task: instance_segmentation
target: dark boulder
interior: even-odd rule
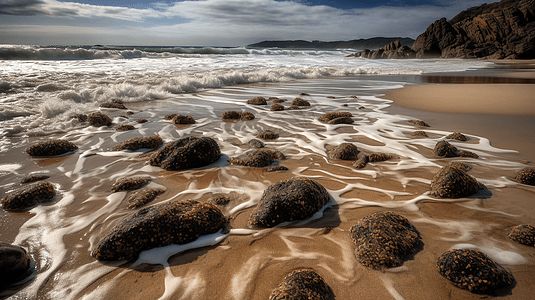
[[[258,105],[267,105],[267,102],[265,98],[263,97],[257,97],[247,100],[247,104]]]
[[[328,112],[319,117],[318,120],[322,122],[328,122],[337,118],[344,117],[352,117],[353,115],[349,112]]]
[[[154,200],[156,197],[164,192],[164,190],[160,189],[146,189],[134,193],[130,195],[127,201],[129,205],[128,208],[133,209],[137,208],[146,204]]]
[[[31,183],[47,179],[51,176],[45,175],[30,175],[28,176],[23,178],[21,181],[22,184]]]
[[[358,153],[360,152],[357,147],[353,144],[349,143],[343,143],[338,146],[335,147],[327,153],[330,159],[347,160],[352,160],[357,159]]]
[[[142,123],[146,123],[149,121],[146,119],[137,119],[136,122],[142,124]]]
[[[74,143],[64,140],[58,139],[48,141],[39,143],[31,146],[26,149],[26,153],[32,156],[52,156],[64,154],[78,149],[78,148]]]
[[[144,208],[126,217],[121,223],[116,225],[105,237],[100,240],[90,255],[101,261],[110,261],[136,258],[142,251],[174,244],[184,244],[192,242],[201,236],[218,232],[225,225],[226,220],[219,208],[211,204],[198,202],[193,200],[178,201],[176,200]]]
[[[21,247],[0,242],[0,288],[17,282],[23,279],[23,275],[27,272],[30,267],[30,257],[25,249]]]
[[[522,244],[530,246],[535,246],[535,227],[530,225],[519,225],[514,227],[508,231],[508,237],[514,241],[515,241]]]
[[[283,166],[279,166],[281,165],[272,167],[266,169],[266,172],[272,172],[281,171],[285,171],[290,170],[287,167]]]
[[[415,131],[411,133],[412,136],[421,137],[428,137],[427,133],[424,131]]]
[[[96,113],[89,114],[88,117],[88,121],[90,125],[97,127],[106,126],[110,126],[112,123],[112,121],[107,115],[100,112],[94,112]]]
[[[5,210],[10,211],[20,211],[31,207],[39,203],[49,202],[56,194],[54,186],[48,182],[39,182],[27,185],[12,192],[3,197],[0,202]]]
[[[392,159],[392,156],[384,153],[372,153],[368,155],[368,161],[371,162],[380,162]]]
[[[166,170],[178,170],[202,167],[210,164],[218,160],[221,155],[220,149],[216,141],[208,137],[196,138],[198,137],[186,137],[174,142],[169,143],[157,151],[150,161],[150,165],[159,166]]]
[[[335,125],[338,124],[353,124],[354,122],[354,120],[352,118],[348,117],[339,117],[334,119],[333,119],[327,122],[329,124]]]
[[[284,279],[272,293],[268,300],[334,300],[335,298],[333,291],[325,282],[323,278],[313,270],[296,270],[289,274]]]
[[[112,147],[110,151],[130,150],[134,151],[143,148],[154,149],[158,147],[163,144],[163,140],[157,136],[147,136],[149,137],[144,137],[132,138],[122,142]]]
[[[476,153],[469,151],[464,150],[460,150],[458,153],[458,156],[462,157],[477,158],[479,157]]]
[[[195,124],[195,121],[193,117],[186,115],[177,115],[173,117],[172,122],[175,124]]]
[[[309,218],[322,208],[329,200],[329,195],[326,189],[318,183],[310,179],[306,178],[295,177],[287,180],[280,181],[270,186],[265,190],[257,207],[253,209],[248,222],[250,226],[259,227],[273,227],[281,223]]]
[[[254,167],[264,167],[269,165],[273,163],[274,159],[271,153],[262,149],[254,149],[246,152],[238,156],[230,158],[227,161],[232,164],[236,165],[240,165]]]
[[[352,241],[356,244],[355,253],[357,260],[365,266],[375,269],[381,269],[395,267],[401,265],[407,256],[417,251],[421,244],[421,238],[417,229],[404,217],[392,212],[379,212],[360,219],[355,226],[350,227],[350,234]]]
[[[279,104],[273,104],[270,108],[271,111],[282,111],[284,110],[284,106]]]
[[[516,175],[514,179],[518,182],[524,184],[531,185],[535,185],[535,168],[533,167],[526,167],[522,169],[516,174]]]
[[[114,101],[100,104],[99,106],[103,108],[110,108],[123,109],[127,109],[124,104],[124,102],[120,100],[116,100]]]
[[[435,156],[444,157],[456,157],[458,156],[457,151],[458,151],[456,147],[450,144],[449,142],[443,140],[441,141],[440,141],[436,144],[434,149],[433,152]]]
[[[454,139],[460,141],[466,141],[469,139],[466,136],[461,133],[457,132],[455,132],[451,134],[445,137],[449,139]]]
[[[474,293],[491,293],[498,289],[511,285],[515,280],[513,275],[482,252],[477,250],[465,249],[458,249],[443,253],[437,260],[436,264],[439,272],[443,277],[449,280],[456,286]]]
[[[469,196],[476,193],[480,190],[480,185],[475,178],[471,176],[464,171],[462,169],[450,166],[443,167],[436,173],[431,182],[431,195],[435,197],[446,198],[460,198]]]
[[[121,178],[115,182],[112,186],[111,189],[112,193],[123,191],[139,189],[147,183],[148,183],[148,180],[143,178]]]
[[[126,131],[133,130],[136,128],[132,125],[128,124],[124,124],[119,126],[115,129],[118,131]]]
[[[253,113],[249,112],[242,112],[241,114],[241,118],[239,118],[243,121],[247,121],[255,119],[255,115]]]
[[[267,140],[276,139],[279,137],[279,134],[273,132],[269,130],[262,130],[264,131],[260,131],[257,135],[257,137],[263,139]]]
[[[236,120],[240,120],[241,118],[241,113],[236,111],[225,111],[222,115],[222,119],[223,121]]]
[[[308,101],[298,97],[296,98],[294,98],[291,104],[293,106],[310,106],[310,103]]]
[[[424,127],[430,127],[427,123],[421,120],[409,120],[408,122],[414,125]]]
[[[257,139],[253,139],[248,142],[248,145],[254,148],[264,148],[265,146],[265,144],[261,141]]]

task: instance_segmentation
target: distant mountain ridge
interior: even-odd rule
[[[398,40],[404,45],[412,45],[415,41],[414,39],[406,37],[407,38],[395,37],[374,37],[374,38],[345,41],[333,41],[329,42],[319,41],[292,40],[270,41],[263,41],[258,43],[247,45],[247,48],[291,48],[293,49],[304,48],[337,49],[342,48],[365,49],[377,49],[385,45]]]

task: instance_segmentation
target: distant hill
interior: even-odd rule
[[[247,48],[310,48],[333,49],[342,48],[365,49],[377,49],[397,40],[403,45],[411,46],[416,41],[412,38],[390,37],[373,37],[375,38],[353,40],[349,41],[333,41],[329,42],[317,41],[292,40],[274,41],[263,41],[258,43],[247,45]]]

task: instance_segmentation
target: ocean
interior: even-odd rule
[[[495,147],[488,138],[465,132],[468,142],[451,141],[456,147],[478,153],[479,159],[463,158],[459,160],[475,166],[471,174],[487,188],[473,198],[439,199],[429,196],[429,183],[438,169],[451,161],[431,155],[435,144],[453,132],[436,127],[422,128],[407,122],[415,117],[389,111],[394,102],[384,97],[384,92],[416,83],[420,75],[487,69],[493,63],[476,60],[372,60],[346,57],[354,49],[304,50],[200,47],[78,47],[2,45],[0,51],[0,190],[7,194],[21,186],[20,179],[31,174],[47,175],[58,192],[51,203],[41,204],[19,214],[0,210],[0,240],[25,247],[33,260],[32,275],[1,293],[7,299],[266,299],[286,274],[298,268],[312,268],[324,277],[338,299],[445,299],[450,292],[454,297],[472,297],[469,292],[455,288],[436,272],[434,262],[438,254],[457,247],[481,249],[502,265],[528,268],[526,253],[495,232],[513,221],[522,209],[493,200],[527,192],[507,176],[523,166],[514,149]],[[212,196],[227,195],[231,201],[220,209],[230,221],[230,231],[207,235],[187,245],[172,245],[142,252],[138,260],[101,263],[89,255],[97,243],[111,228],[133,212],[125,201],[132,192],[110,193],[111,185],[124,176],[148,178],[148,186],[165,190],[148,206],[177,199],[205,201]],[[369,270],[356,261],[348,229],[361,218],[379,210],[395,211],[409,219],[424,237],[424,247],[400,267],[382,271]],[[269,185],[293,177],[308,177],[322,184],[328,190],[330,201],[310,219],[282,224],[270,230],[247,227],[247,218]],[[221,148],[222,158],[208,167],[171,172],[147,164],[147,149],[110,151],[111,147],[130,138],[159,135],[165,144],[187,136],[212,137]],[[288,166],[288,171],[268,173],[265,169],[233,165],[226,161],[251,149],[246,143],[266,128],[280,135],[278,139],[265,141],[266,147],[283,152],[286,157],[272,164]],[[388,153],[394,158],[356,170],[349,161],[330,160],[326,152],[342,143],[354,143],[362,153]],[[79,147],[75,152],[51,158],[31,158],[24,151],[29,145],[52,138],[67,139]],[[112,126],[93,127],[74,116],[100,111],[112,117]],[[325,124],[317,119],[326,112],[351,112],[354,124]],[[284,98],[285,111],[270,111],[270,105],[248,105],[246,101],[257,96]],[[222,122],[222,113],[231,110],[254,113],[254,121]],[[171,113],[193,116],[196,122],[191,125],[175,125],[163,117]],[[310,107],[288,110],[291,101],[298,96],[310,102]],[[101,108],[99,104],[120,100],[128,109]],[[135,129],[118,132],[115,128],[126,123]],[[424,129],[429,138],[418,138],[411,134]]]

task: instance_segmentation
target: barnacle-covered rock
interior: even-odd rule
[[[285,171],[290,170],[287,167],[279,165],[280,166],[276,166],[272,167],[266,169],[266,172],[272,172],[281,171]]]
[[[146,123],[149,121],[146,119],[137,119],[136,122],[142,124],[142,123]]]
[[[218,205],[223,206],[229,203],[230,202],[230,198],[226,196],[218,196],[216,197],[212,197],[207,201],[210,203],[212,203]]]
[[[461,133],[457,132],[455,132],[451,134],[445,137],[449,139],[454,139],[460,141],[466,141],[469,139],[466,136]]]
[[[279,104],[275,104],[277,103],[273,104],[270,108],[271,111],[282,111],[284,110],[284,106]]]
[[[456,157],[458,156],[457,152],[457,148],[449,143],[449,142],[443,140],[441,141],[440,141],[436,144],[434,149],[433,152],[435,156],[444,157]]]
[[[449,166],[442,167],[434,176],[431,183],[431,195],[435,197],[448,198],[459,198],[468,196],[476,193],[480,190],[480,186],[476,179],[468,174],[460,168],[455,167]]]
[[[203,137],[199,138],[195,137],[186,137],[174,142],[169,143],[157,151],[150,161],[150,165],[159,166],[166,170],[178,170],[202,167],[210,164],[218,160],[221,155],[220,149],[216,141],[208,137]]]
[[[293,106],[310,106],[310,103],[308,101],[298,97],[296,98],[294,98],[291,104]]]
[[[411,133],[412,136],[421,137],[428,137],[427,133],[424,131],[415,131]]]
[[[401,265],[407,255],[411,254],[417,251],[421,243],[421,238],[419,233],[413,225],[404,217],[392,212],[383,212],[381,211],[360,219],[355,226],[350,227],[350,235],[352,240],[356,245],[355,254],[358,261],[365,266],[375,269],[380,269],[394,267]]]
[[[125,106],[123,101],[119,100],[113,100],[115,101],[103,103],[99,105],[100,107],[107,108],[125,109],[127,109]]]
[[[445,278],[449,280],[456,286],[474,293],[489,293],[501,288],[511,285],[515,280],[513,275],[482,252],[477,250],[467,249],[456,249],[444,253],[438,258],[436,263],[439,273]]]
[[[382,153],[375,153],[375,152],[368,155],[368,161],[371,162],[380,162],[388,160],[392,158],[392,156],[388,154]]]
[[[296,177],[286,180],[280,181],[270,186],[265,190],[257,207],[253,209],[248,222],[250,226],[259,227],[273,227],[281,223],[290,221],[301,220],[308,218],[321,209],[329,200],[329,195],[326,189],[317,182],[307,178]]]
[[[234,120],[240,120],[241,118],[241,113],[236,111],[225,111],[222,115],[222,119],[223,121]]]
[[[368,155],[362,155],[354,162],[353,163],[353,167],[358,168],[356,169],[361,169],[365,167],[367,165],[368,161]]]
[[[30,266],[30,258],[26,250],[19,246],[11,245],[0,241],[0,288],[7,285],[15,283],[23,279],[23,275],[26,273]]]
[[[476,153],[469,151],[465,150],[461,150],[458,152],[458,156],[460,157],[464,157],[477,158],[479,157]]]
[[[535,185],[535,168],[533,167],[526,167],[522,169],[516,174],[516,175],[514,179],[518,182],[524,184],[531,185]]]
[[[350,112],[328,112],[319,117],[318,120],[322,122],[328,122],[335,119],[342,117],[349,117],[349,118],[353,116]]]
[[[257,137],[263,139],[267,140],[276,139],[279,137],[279,134],[273,132],[269,130],[262,130],[264,131],[260,131],[257,135]]]
[[[90,125],[97,127],[106,126],[110,126],[112,123],[111,119],[105,114],[100,112],[96,112],[88,115],[88,121]]]
[[[185,244],[193,241],[203,235],[215,233],[221,229],[226,221],[220,209],[210,203],[202,203],[192,200],[180,201],[176,200],[144,208],[126,217],[121,223],[117,225],[103,238],[99,242],[91,254],[96,260],[107,261],[130,259],[136,258],[142,251],[174,244]]]
[[[273,103],[277,104],[285,102],[287,100],[278,98],[277,99],[273,99]]]
[[[51,200],[56,194],[54,186],[48,182],[38,182],[27,185],[8,194],[3,198],[0,202],[5,210],[12,211],[20,211],[31,207],[39,203],[47,202]]]
[[[50,141],[41,142],[31,146],[26,149],[26,153],[32,156],[52,156],[64,154],[78,149],[78,148],[74,143],[64,140],[59,139],[49,140]]]
[[[124,124],[119,126],[115,129],[118,131],[126,131],[133,130],[136,128],[132,125],[128,124]]]
[[[166,114],[164,117],[165,120],[174,120],[172,119],[178,115],[179,114]]]
[[[519,243],[531,246],[535,246],[535,227],[531,225],[518,225],[509,230],[508,235],[509,238]]]
[[[127,201],[129,204],[128,208],[133,209],[137,208],[146,204],[152,201],[159,195],[165,191],[161,189],[146,189],[134,193],[130,195]]]
[[[31,183],[47,179],[51,176],[45,175],[41,175],[33,174],[35,175],[30,175],[26,177],[24,177],[21,181],[22,184]]]
[[[305,269],[306,270],[298,270],[294,271],[285,277],[283,281],[279,285],[272,293],[268,300],[334,300],[335,298],[334,294],[331,288],[327,285],[322,277],[314,271]]]
[[[408,122],[414,125],[424,127],[430,127],[426,122],[419,120],[409,120]]]
[[[343,143],[330,150],[328,154],[330,159],[347,160],[353,160],[357,158],[359,152],[360,152],[357,147],[353,144],[349,143]]]
[[[339,117],[334,119],[333,119],[327,122],[329,124],[335,125],[338,124],[353,124],[354,122],[354,120],[352,118],[348,117]]]
[[[142,137],[132,138],[122,142],[112,147],[110,151],[130,150],[134,151],[143,148],[154,149],[158,147],[163,144],[163,140],[157,136],[150,136],[146,137]]]
[[[255,119],[255,117],[253,113],[249,112],[243,112],[242,111],[240,120],[245,121],[247,121]]]
[[[470,171],[472,167],[464,162],[454,161],[449,163],[451,164],[450,165],[455,168],[458,168],[466,172]]]
[[[266,99],[263,97],[257,97],[247,100],[247,104],[258,105],[267,105]]]
[[[271,153],[266,151],[263,149],[253,149],[255,150],[250,150],[238,156],[230,158],[227,161],[232,164],[236,165],[240,165],[254,167],[262,167],[267,166],[273,163],[274,159]]]
[[[257,139],[253,139],[249,141],[248,140],[248,145],[254,148],[264,148],[265,146],[265,144],[261,141]]]
[[[195,124],[195,121],[193,117],[186,115],[175,115],[172,120],[173,123],[176,124]]]
[[[138,189],[144,185],[148,182],[148,180],[143,178],[121,178],[115,182],[112,186],[111,189],[112,193],[118,192],[121,191],[133,190]]]

